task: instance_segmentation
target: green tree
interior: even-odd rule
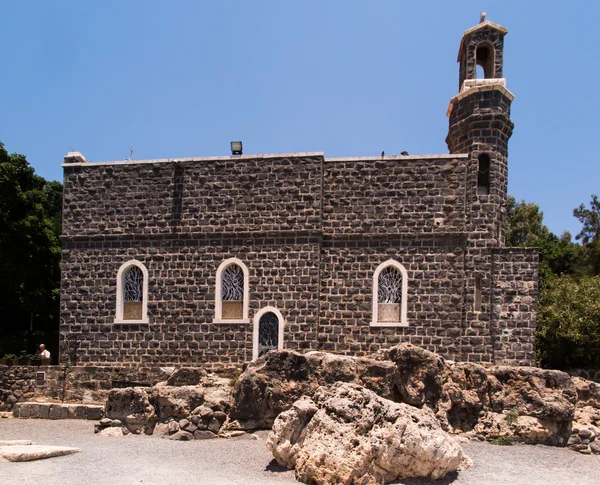
[[[564,231],[560,238],[551,232],[543,222],[543,213],[537,204],[524,201],[518,202],[510,194],[508,198],[507,223],[507,246],[528,247],[538,247],[540,251],[540,264],[539,271],[540,287],[543,288],[547,280],[556,275],[567,274],[573,274],[578,260],[578,252],[579,246],[571,242],[571,236],[568,231]]]
[[[538,357],[544,367],[568,369],[569,367],[600,368],[600,277],[579,277],[563,275],[549,279],[541,292],[538,309],[537,336]]]
[[[507,246],[534,246],[541,240],[546,240],[551,233],[543,222],[543,212],[541,212],[538,205],[533,203],[528,203],[523,200],[519,202],[511,195],[509,194],[507,208],[506,241]]]
[[[574,216],[581,222],[583,226],[581,231],[576,235],[576,239],[581,240],[584,245],[597,242],[600,240],[600,202],[596,195],[592,195],[589,210],[583,203],[573,211]]]
[[[59,240],[62,187],[59,182],[48,182],[36,174],[23,155],[8,153],[0,142],[0,275],[0,313],[3,318],[3,351],[22,350],[33,321],[33,330],[56,331],[58,326],[60,273],[60,244]],[[31,343],[29,351],[33,350]]]

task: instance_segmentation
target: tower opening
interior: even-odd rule
[[[477,190],[477,195],[488,195],[490,187],[490,157],[486,154],[481,154],[478,158]]]
[[[483,42],[477,45],[476,52],[476,64],[482,68],[483,73],[483,77],[486,79],[494,78],[494,47],[487,42]],[[479,69],[476,76],[479,78]]]

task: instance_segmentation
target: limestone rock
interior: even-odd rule
[[[389,401],[358,385],[340,382],[328,387],[319,388],[312,399],[306,397],[296,401],[289,410],[281,414],[275,421],[266,444],[279,464],[296,470],[296,478],[303,482],[320,484],[381,483],[411,477],[430,477],[436,479],[444,477],[448,472],[460,470],[469,466],[470,462],[456,441],[443,431],[431,411]]]
[[[124,436],[123,429],[119,427],[108,427],[99,431],[99,435],[107,437],[120,437]]]
[[[411,405],[420,407],[426,404],[433,408],[442,397],[445,368],[445,362],[439,355],[412,345],[407,345],[390,348],[389,358],[396,366],[393,381],[399,393],[398,400]]]
[[[219,437],[215,434],[209,431],[201,430],[196,430],[193,435],[194,439],[198,440],[213,439],[217,438]]]
[[[185,441],[189,441],[194,439],[194,435],[193,434],[186,431],[181,430],[171,435],[164,437],[167,439],[172,440]]]
[[[518,439],[564,446],[569,438],[569,427],[573,419],[578,398],[594,404],[600,397],[600,388],[583,380],[576,385],[567,373],[530,367],[484,366],[473,363],[457,363],[445,360],[436,354],[404,343],[380,353],[373,359],[337,356],[320,352],[299,353],[287,350],[273,351],[251,363],[237,381],[234,392],[234,403],[230,413],[231,420],[244,430],[270,427],[278,414],[290,408],[293,403],[302,396],[312,396],[318,387],[340,381],[359,384],[387,399],[433,410],[443,429],[454,433],[471,431],[481,422],[476,434],[488,439],[506,432]],[[504,415],[512,412],[520,417],[514,426],[504,427]],[[488,434],[485,422],[494,428]]]
[[[207,374],[206,371],[200,368],[187,368],[183,367],[175,370],[169,377],[166,382],[168,386],[195,386],[200,384],[203,378],[205,378]]]
[[[15,446],[0,446],[0,461],[21,462],[26,461],[30,461],[66,455],[80,452],[81,450],[77,448],[58,446],[26,445],[19,445]]]
[[[204,404],[215,411],[228,412],[232,406],[233,400],[233,387],[230,379],[223,378],[208,374],[202,381],[202,385],[204,389]]]
[[[563,429],[562,425],[556,422],[530,416],[516,416],[510,419],[510,414],[502,414],[491,412],[487,412],[478,421],[473,431],[476,435],[485,437],[489,440],[498,438],[509,437],[522,442],[532,444],[541,443],[551,445],[563,446],[567,444],[568,436],[568,430]]]
[[[304,395],[312,396],[318,387],[340,381],[362,384],[384,397],[391,397],[393,384],[391,375],[395,367],[393,363],[337,355],[320,352],[309,352],[305,354],[286,350],[271,351],[250,364],[235,385],[233,406],[230,413],[231,418],[238,421],[244,429],[269,428],[280,413],[288,409],[297,400]]]
[[[109,392],[105,407],[105,416],[113,420],[118,420],[131,432],[136,434],[142,432],[146,434],[151,434],[157,420],[157,417],[153,406],[150,404],[148,395],[145,389],[141,388],[126,388],[122,389],[113,389]]]
[[[182,419],[187,418],[195,408],[204,403],[204,389],[200,386],[182,386],[178,387],[164,386],[158,385],[152,388],[149,398],[151,403],[158,409],[158,417],[161,421],[169,418]]]
[[[165,436],[169,435],[169,424],[167,423],[157,423],[154,429],[153,434],[159,436]]]

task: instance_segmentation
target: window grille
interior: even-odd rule
[[[276,349],[278,348],[279,334],[279,318],[272,312],[268,312],[263,315],[259,321],[258,352],[259,357],[270,350]]]

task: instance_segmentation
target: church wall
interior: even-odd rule
[[[416,233],[433,233],[437,234],[464,230],[465,216],[464,196],[465,192],[466,161],[463,155],[424,158],[410,157],[389,157],[384,160],[326,160],[324,165],[323,204],[323,237],[353,235],[382,235]]]
[[[253,315],[263,307],[272,306],[280,310],[285,320],[285,347],[303,350],[316,349],[317,336],[318,274],[319,247],[307,238],[283,240],[237,246],[224,245],[222,241],[170,241],[162,246],[153,240],[118,243],[124,247],[111,247],[111,243],[98,243],[96,248],[78,247],[86,244],[71,244],[63,252],[61,300],[61,333],[80,340],[78,359],[80,363],[140,365],[145,364],[205,364],[212,368],[238,366],[252,359]],[[214,324],[216,271],[221,261],[236,256],[248,266],[249,274],[250,323]],[[148,269],[148,324],[116,324],[116,275],[121,264],[133,258],[140,260]]]
[[[464,284],[463,263],[463,239],[459,236],[415,239],[410,242],[403,240],[367,241],[357,244],[332,243],[323,248],[322,315],[319,336],[320,348],[331,352],[363,356],[400,343],[411,343],[436,352],[451,359],[459,359]],[[407,327],[386,327],[371,326],[373,318],[373,282],[375,269],[390,258],[405,266],[408,276]]]

